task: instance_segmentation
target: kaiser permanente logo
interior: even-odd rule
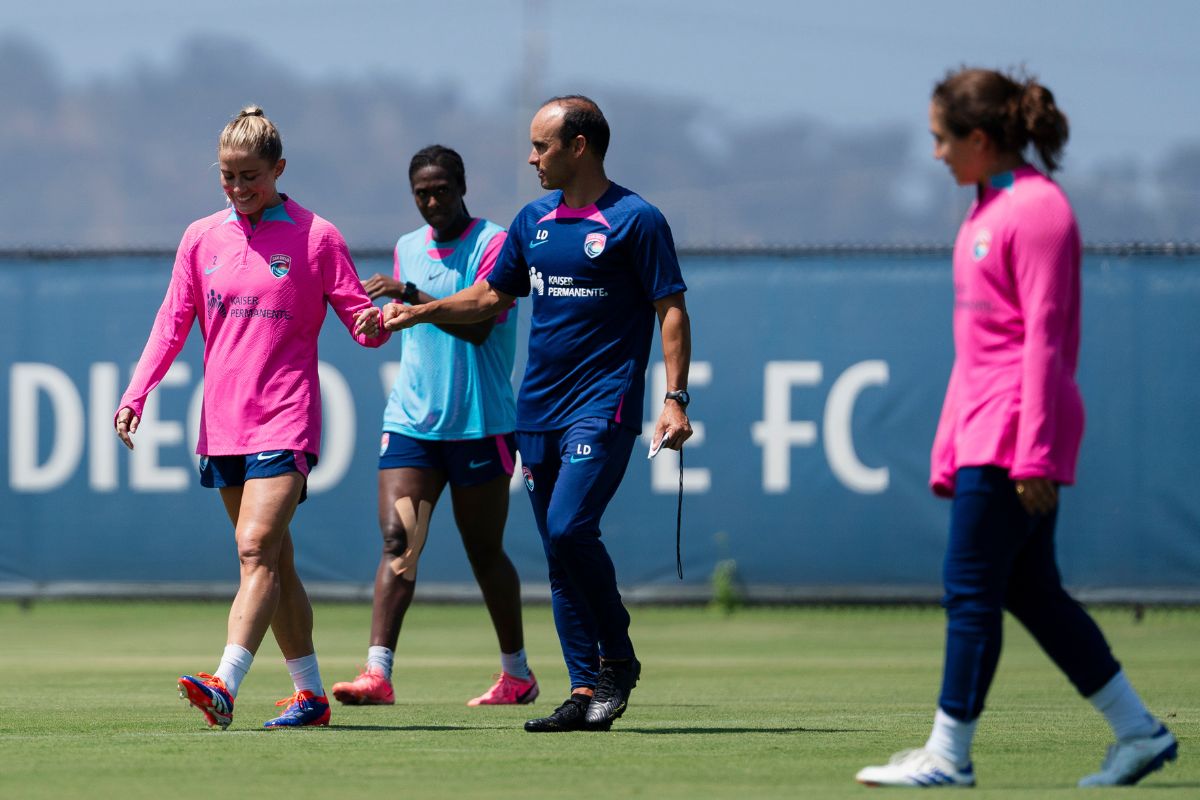
[[[548,284],[546,291],[547,296],[587,298],[607,297],[609,293],[605,287],[597,287],[575,286],[575,277],[550,275],[547,280]]]
[[[591,287],[575,286],[575,277],[551,275],[547,277],[530,265],[529,274],[531,290],[539,295],[544,295],[554,297],[570,297],[585,298],[608,297],[608,292],[605,287]]]
[[[545,286],[542,273],[536,270],[535,266],[529,266],[529,278],[531,287],[531,291],[535,291],[539,295],[545,295]]]
[[[238,295],[227,295],[223,296],[211,288],[207,296],[206,307],[209,320],[215,315],[224,318],[288,320],[293,318],[289,309],[270,309],[260,307],[259,302],[260,298],[256,296]]]
[[[219,316],[223,318],[227,316],[228,311],[221,294],[216,293],[214,289],[209,289],[206,305],[208,316],[211,320],[215,312]]]

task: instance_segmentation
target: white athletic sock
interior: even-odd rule
[[[319,673],[317,658],[314,653],[307,656],[295,659],[285,659],[285,663],[290,674],[297,691],[309,691],[318,697],[325,694]]]
[[[221,679],[232,696],[236,698],[241,683],[252,664],[254,655],[242,646],[235,644],[227,644],[223,652],[222,658],[214,676]]]
[[[390,680],[392,675],[394,656],[394,650],[381,646],[370,646],[368,649],[368,655],[366,663],[367,667],[383,674],[386,679]]]
[[[1153,736],[1160,724],[1149,712],[1128,680],[1122,669],[1102,688],[1087,699],[1108,721],[1118,741]]]
[[[525,651],[523,648],[512,654],[501,653],[501,663],[503,671],[521,680],[529,680],[531,672],[528,666]]]
[[[936,712],[932,732],[924,748],[947,759],[959,769],[964,769],[971,763],[970,752],[978,718],[969,722],[959,721],[938,708]]]

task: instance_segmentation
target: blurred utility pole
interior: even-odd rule
[[[528,192],[532,170],[524,160],[529,150],[529,123],[538,104],[543,100],[542,93],[543,78],[547,64],[546,23],[548,4],[543,0],[522,0],[522,28],[524,36],[515,125],[515,154],[517,154],[514,190],[517,209],[529,200]]]

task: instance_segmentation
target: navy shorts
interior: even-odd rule
[[[201,485],[207,488],[222,488],[243,486],[247,480],[273,477],[297,471],[306,479],[298,502],[303,503],[307,496],[307,476],[319,459],[314,454],[290,450],[277,450],[242,455],[222,456],[201,456],[199,468]]]
[[[516,448],[513,433],[469,440],[423,440],[399,433],[384,431],[381,439],[379,469],[414,468],[438,470],[445,473],[450,484],[456,486],[471,486],[483,484],[501,476],[512,477]]]

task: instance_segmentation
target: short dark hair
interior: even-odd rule
[[[543,103],[542,107],[557,103],[565,108],[560,133],[561,140],[565,145],[581,134],[600,161],[604,160],[610,142],[610,130],[607,122],[598,105],[588,97],[581,95],[566,95],[553,97]]]
[[[417,152],[411,159],[408,173],[411,185],[417,172],[428,166],[436,166],[445,169],[458,184],[461,190],[466,187],[464,162],[460,155],[453,149],[437,144],[426,147]]]

